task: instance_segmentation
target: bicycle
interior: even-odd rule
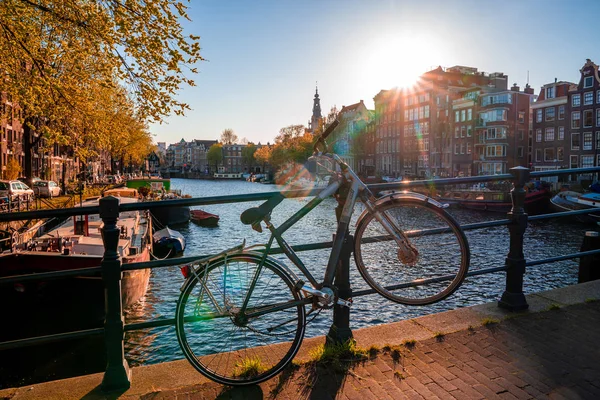
[[[333,281],[341,250],[349,230],[350,220],[358,198],[366,208],[357,220],[354,238],[354,259],[360,275],[375,291],[388,299],[402,304],[421,305],[437,302],[451,295],[462,283],[469,267],[470,255],[467,239],[457,222],[444,210],[444,205],[421,194],[404,192],[386,195],[377,199],[349,166],[336,155],[329,153],[325,139],[338,124],[335,120],[316,141],[312,160],[331,160],[339,166],[339,179],[335,179],[313,199],[278,227],[271,224],[270,213],[285,197],[281,195],[273,196],[261,205],[244,211],[240,217],[242,222],[260,233],[264,222],[271,234],[267,244],[244,248],[244,244],[209,258],[201,260],[193,267],[188,267],[188,276],[182,287],[176,310],[176,330],[178,341],[188,361],[206,377],[225,385],[246,385],[259,383],[276,375],[293,359],[300,347],[307,322],[307,314],[337,305],[350,308],[352,300],[339,298]],[[343,197],[344,204],[322,283],[314,277],[281,235],[327,198],[336,194]],[[299,269],[309,282],[302,281],[284,264],[268,256],[274,241],[293,264]],[[263,251],[256,251],[254,247],[264,247]]]

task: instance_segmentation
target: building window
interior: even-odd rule
[[[554,98],[555,96],[555,87],[550,87],[546,88],[546,99]]]
[[[576,155],[571,155],[570,158],[570,168],[578,168],[578,156]]]
[[[593,95],[593,91],[588,92],[584,93],[584,105],[589,105],[593,104],[593,99],[594,101]]]
[[[596,126],[600,127],[600,108],[598,109],[596,109]]]
[[[600,150],[600,131],[597,131],[596,134],[596,150]]]
[[[461,121],[463,121],[463,123],[466,119],[466,110],[461,110]]]
[[[460,145],[460,154],[465,154],[465,145],[466,144],[462,143]]]
[[[518,132],[519,136],[519,140],[522,141],[524,140],[524,130],[519,130]]]
[[[471,121],[472,119],[472,109],[468,109],[467,112],[467,121]]]
[[[571,136],[571,150],[579,150],[580,148],[580,134],[578,133],[572,133]]]
[[[536,149],[535,157],[535,161],[537,162],[541,162],[542,160],[542,149]]]
[[[583,113],[583,126],[586,127],[592,127],[593,125],[593,110],[589,109],[591,110],[584,110]]]
[[[472,137],[472,126],[467,126],[467,137]]]
[[[599,104],[600,104],[600,90],[597,90],[596,95],[596,103]]]
[[[571,128],[574,129],[579,129],[581,125],[581,121],[580,120],[581,116],[579,111],[575,111],[577,112],[572,112],[571,124]]]
[[[459,117],[460,119],[459,114],[460,116],[459,112],[460,111],[455,111],[455,122],[459,122]]]
[[[563,161],[564,157],[564,148],[562,147],[558,147],[557,150],[557,160],[559,161]]]
[[[463,138],[465,137],[466,129],[466,127],[465,126],[461,126],[460,133],[460,137]]]
[[[581,158],[581,167],[584,168],[589,168],[594,167],[594,156],[592,155],[582,155]]]
[[[550,107],[545,109],[545,121],[554,121],[555,119],[555,109],[554,107]]]
[[[455,128],[455,138],[458,138],[459,136],[460,128],[461,127],[457,126]]]
[[[554,128],[552,127],[547,127],[545,131],[545,140],[546,142],[550,141],[554,141]]]
[[[541,142],[542,140],[542,130],[540,129],[536,129],[536,142]]]
[[[592,132],[584,132],[583,135],[583,150],[592,150],[593,142],[593,136]]]
[[[454,154],[459,154],[459,145],[457,144],[455,144],[454,149]]]
[[[520,123],[524,123],[525,116],[525,112],[521,111],[518,114],[518,122]]]
[[[558,111],[558,119],[560,120],[564,120],[565,116],[565,107],[564,105],[560,105]]]
[[[467,142],[466,147],[467,154],[471,154],[472,153],[471,144],[470,142]]]
[[[572,95],[572,106],[575,107],[579,107],[581,104],[581,99],[580,94],[575,94],[577,95]]]
[[[542,122],[542,109],[538,109],[536,112],[536,122]]]
[[[589,88],[593,86],[593,77],[589,76],[591,77],[585,77],[584,80],[584,88]]]
[[[551,162],[555,160],[555,157],[554,148],[545,148],[544,151],[544,161],[547,162]]]
[[[558,140],[564,140],[564,134],[565,130],[563,126],[562,126],[558,128]]]
[[[524,147],[523,146],[519,146],[517,149],[517,157],[519,158],[523,158],[524,151]]]

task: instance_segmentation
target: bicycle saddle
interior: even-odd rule
[[[240,219],[243,224],[248,225],[253,225],[257,224],[267,216],[278,204],[282,202],[285,197],[281,194],[277,194],[269,199],[264,203],[257,207],[250,208],[246,210],[240,215]]]

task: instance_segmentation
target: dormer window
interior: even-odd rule
[[[591,76],[587,77],[584,77],[584,88],[589,88],[593,86],[593,77]]]
[[[555,87],[553,86],[551,87],[546,88],[546,99],[555,98]]]

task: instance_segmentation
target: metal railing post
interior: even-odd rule
[[[513,176],[513,189],[511,190],[512,208],[508,215],[510,222],[508,226],[510,238],[509,252],[505,261],[506,270],[506,288],[501,298],[498,303],[499,307],[514,311],[523,310],[529,308],[523,290],[523,278],[525,271],[526,262],[523,252],[523,241],[524,233],[527,227],[528,220],[528,216],[524,208],[526,191],[524,189],[525,184],[529,181],[530,170],[524,167],[515,167],[510,169],[510,172]]]
[[[580,257],[578,277],[578,283],[582,283],[600,279],[600,255],[592,255],[588,256]],[[600,233],[597,231],[586,231],[580,250],[581,252],[592,250],[600,249]]]
[[[350,284],[350,276],[349,272],[350,266],[350,257],[354,247],[354,239],[347,231],[345,240],[340,253],[340,258],[336,270],[334,281],[335,286],[338,290],[338,295],[340,299],[349,300],[352,296],[352,290]],[[333,308],[333,322],[326,337],[326,344],[338,344],[346,342],[353,337],[352,331],[350,328],[350,311],[349,307],[342,306],[335,304]],[[336,217],[339,223],[340,217],[344,204],[339,202],[336,211]]]
[[[117,250],[120,231],[117,225],[119,213],[119,198],[109,196],[100,199],[99,203],[100,215],[103,221],[102,236],[105,248],[104,255],[101,263],[103,280],[105,289],[105,342],[107,354],[107,365],[101,387],[103,391],[110,391],[130,388],[131,373],[124,355],[124,319],[122,309],[121,284],[122,275],[121,266],[121,260]]]

